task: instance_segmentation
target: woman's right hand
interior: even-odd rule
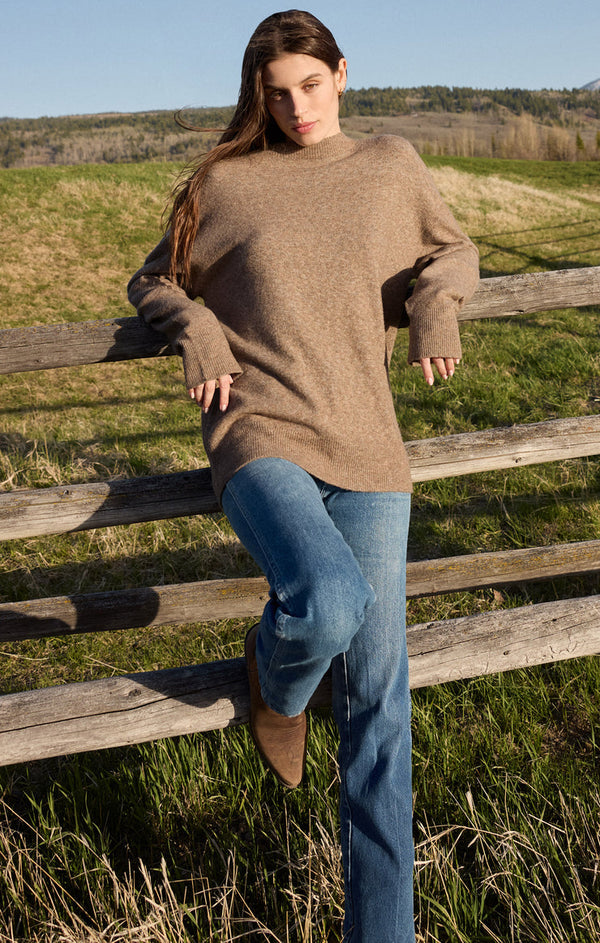
[[[213,400],[214,395],[217,388],[219,389],[219,408],[223,413],[229,405],[230,389],[233,379],[231,375],[227,374],[219,377],[217,380],[210,380],[194,388],[187,389],[190,398],[195,399],[199,407],[201,407],[204,413],[207,413]]]
[[[446,358],[437,357],[433,358],[423,358],[419,361],[423,374],[425,380],[428,385],[433,385],[434,381],[434,376],[432,366],[433,365],[442,379],[446,380],[453,376],[456,367],[461,361],[456,358]]]

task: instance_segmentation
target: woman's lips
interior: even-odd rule
[[[316,124],[316,120],[315,122],[311,122],[297,125],[293,127],[293,131],[301,134],[305,134],[311,131]]]

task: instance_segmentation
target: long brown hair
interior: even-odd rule
[[[202,184],[211,167],[221,160],[268,148],[271,144],[286,139],[267,110],[262,82],[262,72],[267,63],[287,53],[305,54],[325,62],[332,72],[336,71],[343,55],[330,31],[312,14],[297,9],[273,14],[259,24],[250,39],[243,58],[240,93],[235,111],[229,124],[222,133],[216,147],[198,160],[191,173],[176,185],[172,207],[168,221],[171,257],[170,277],[186,287],[190,278],[190,258],[199,223],[200,209],[199,201]]]

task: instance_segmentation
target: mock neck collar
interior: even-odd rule
[[[327,137],[315,144],[303,146],[289,140],[274,145],[270,150],[279,157],[283,158],[287,161],[318,162],[326,162],[340,159],[352,153],[356,147],[356,141],[349,138],[341,131],[331,136]]]

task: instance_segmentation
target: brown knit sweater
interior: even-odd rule
[[[409,317],[409,361],[436,356],[459,357],[461,353],[456,314],[475,289],[478,277],[478,252],[457,225],[412,146],[400,137],[385,136],[353,141],[341,133],[304,148],[290,143],[219,163],[211,169],[201,195],[201,219],[192,254],[192,288],[187,294],[169,280],[169,238],[163,239],[129,283],[129,299],[148,324],[165,333],[182,359],[188,388],[229,373],[234,376],[229,408],[221,414],[216,400],[202,419],[204,440],[217,496],[237,469],[255,458],[271,456],[289,459],[330,484],[358,491],[411,491],[411,477],[389,390],[388,367],[397,329]],[[405,303],[409,282],[417,277],[412,297]]]

